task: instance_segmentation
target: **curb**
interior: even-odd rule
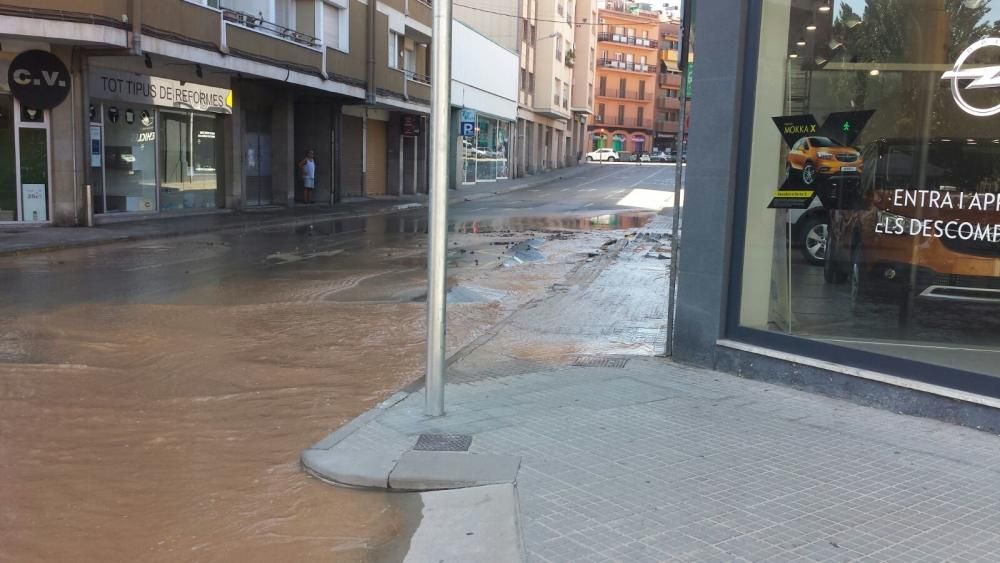
[[[586,164],[578,164],[572,167],[561,169],[567,171],[553,177],[533,179],[524,183],[525,184],[509,187],[504,187],[495,191],[475,194],[462,194],[460,190],[455,190],[458,192],[453,197],[449,197],[449,203],[459,203],[467,201],[476,201],[499,195],[539,186],[565,179],[569,179],[581,174],[586,170]]]
[[[255,223],[176,230],[135,234],[126,234],[102,239],[73,241],[19,249],[0,249],[0,257],[25,255],[86,247],[93,247],[124,242],[131,242],[162,238],[175,238],[183,236],[240,230],[250,231],[277,226],[297,226],[314,222],[339,219],[353,219],[392,214],[425,206],[422,202],[401,204],[385,209],[366,213],[336,212],[324,213],[303,217],[276,218]],[[241,216],[248,216],[253,212],[242,212]]]

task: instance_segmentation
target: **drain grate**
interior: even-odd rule
[[[452,451],[456,452],[467,451],[471,445],[472,439],[472,435],[452,434],[421,434],[416,444],[413,449],[419,451]]]
[[[628,360],[624,358],[615,358],[596,356],[580,356],[575,358],[572,365],[579,367],[594,367],[617,368],[624,368],[626,365]]]

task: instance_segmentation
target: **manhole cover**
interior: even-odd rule
[[[624,368],[626,365],[628,360],[624,358],[613,358],[597,356],[583,356],[575,358],[572,365],[579,367],[594,367],[617,368]]]
[[[421,434],[416,444],[413,449],[420,451],[468,451],[472,441],[472,435],[450,434]]]

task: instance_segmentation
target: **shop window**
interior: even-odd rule
[[[103,106],[105,113],[104,128],[105,212],[152,212],[156,210],[156,133],[152,107],[120,105],[106,102]]]
[[[626,136],[623,134],[615,134],[612,138],[613,150],[618,151],[625,151],[625,146]]]
[[[0,221],[18,221],[17,210],[17,190],[15,146],[14,140],[15,122],[13,114],[13,100],[11,94],[0,94]]]
[[[968,88],[972,81],[1000,63],[1000,50],[988,42],[997,10],[985,2],[941,2],[938,10],[919,0],[837,3],[839,9],[823,15],[792,6],[789,0],[763,0],[752,133],[742,143],[749,156],[748,176],[742,179],[746,194],[738,314],[739,326],[968,371],[1000,376],[1000,316],[995,314],[1000,299],[1000,92],[997,88]]]
[[[183,209],[209,209],[219,206],[218,164],[221,147],[216,117],[197,114],[161,111],[160,116],[160,206],[160,210]]]

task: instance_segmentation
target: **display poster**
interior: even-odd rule
[[[775,193],[767,208],[778,209],[807,209],[817,195],[826,208],[834,208],[839,186],[858,181],[863,165],[860,149],[854,145],[863,129],[873,115],[875,110],[862,110],[846,112],[834,112],[828,115],[823,124],[819,125],[814,116],[809,114],[773,117],[773,121],[788,148],[785,164],[785,180]]]

